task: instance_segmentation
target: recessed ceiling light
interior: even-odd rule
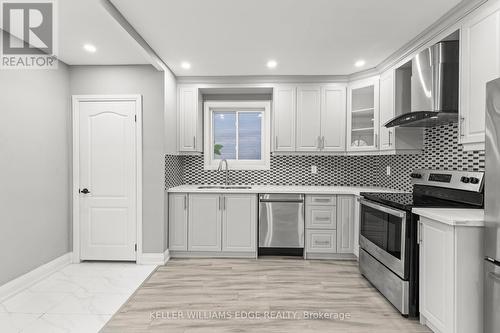
[[[273,69],[271,68],[276,68],[277,66],[277,62],[274,60],[269,60],[267,63],[267,67]]]
[[[356,61],[354,65],[356,66],[354,67],[361,67],[365,65],[366,64],[365,60],[359,60],[357,61]]]
[[[185,69],[189,69],[191,68],[191,64],[188,62],[182,62],[181,65],[182,68]]]
[[[94,53],[98,50],[97,49],[94,45],[90,44],[84,44],[83,46],[84,50],[85,50],[90,53]]]

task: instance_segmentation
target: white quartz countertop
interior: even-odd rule
[[[418,215],[424,217],[453,226],[484,226],[484,209],[471,209],[449,208],[413,208],[412,211],[413,213]]]
[[[259,185],[255,185],[248,189],[200,189],[197,187],[205,185],[183,185],[171,188],[167,191],[170,193],[287,193],[310,194],[351,195],[359,195],[360,192],[402,192],[393,189],[378,187],[362,187],[340,186],[289,186]]]

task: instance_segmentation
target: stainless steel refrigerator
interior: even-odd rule
[[[485,203],[485,263],[484,298],[484,333],[496,333],[500,332],[500,78],[487,83],[486,91],[486,158]]]

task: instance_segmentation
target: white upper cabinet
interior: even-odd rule
[[[322,146],[321,127],[321,86],[299,86],[297,89],[297,104],[296,151],[311,151],[320,150]]]
[[[486,82],[500,77],[500,4],[497,2],[492,5],[485,4],[486,8],[481,8],[465,19],[461,31],[461,48],[460,95],[460,143],[464,145],[464,150],[484,150],[485,130],[485,116]]]
[[[309,152],[326,151],[345,151],[346,88],[344,84],[327,84],[323,85],[279,86],[274,89],[274,151],[305,151]]]
[[[395,117],[405,113],[411,112],[411,99],[410,95],[411,87],[411,62],[410,62],[396,69],[390,69],[380,75],[380,86],[379,111],[380,117],[379,140],[381,153],[385,154],[421,152],[423,148],[423,128],[418,128],[406,127],[386,128],[384,125]]]
[[[273,109],[274,143],[273,147],[275,151],[295,151],[295,132],[296,110],[296,86],[275,86],[273,93],[274,108]]]
[[[380,76],[380,150],[392,150],[394,146],[394,128],[386,128],[384,125],[386,122],[394,118],[395,114],[395,70],[389,70]]]
[[[202,152],[202,115],[201,100],[198,88],[194,86],[187,85],[178,87],[178,139],[179,145],[178,150],[181,152]]]
[[[348,86],[347,141],[347,150],[353,152],[378,151],[379,121],[379,76],[372,78],[353,82]]]
[[[346,108],[346,88],[342,85],[329,85],[322,87],[321,95],[322,100],[321,105],[321,134],[322,150],[327,151],[345,151]]]

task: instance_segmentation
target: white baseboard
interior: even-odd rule
[[[33,270],[10,281],[5,284],[0,286],[0,302],[26,289],[40,280],[57,271],[67,265],[71,263],[72,259],[72,254],[73,253],[69,252],[43,265],[38,267]]]
[[[170,253],[168,248],[164,253],[164,264],[166,264],[170,259]]]
[[[144,253],[141,255],[141,259],[139,263],[143,265],[164,265],[170,258],[169,251],[168,249],[163,253]]]

